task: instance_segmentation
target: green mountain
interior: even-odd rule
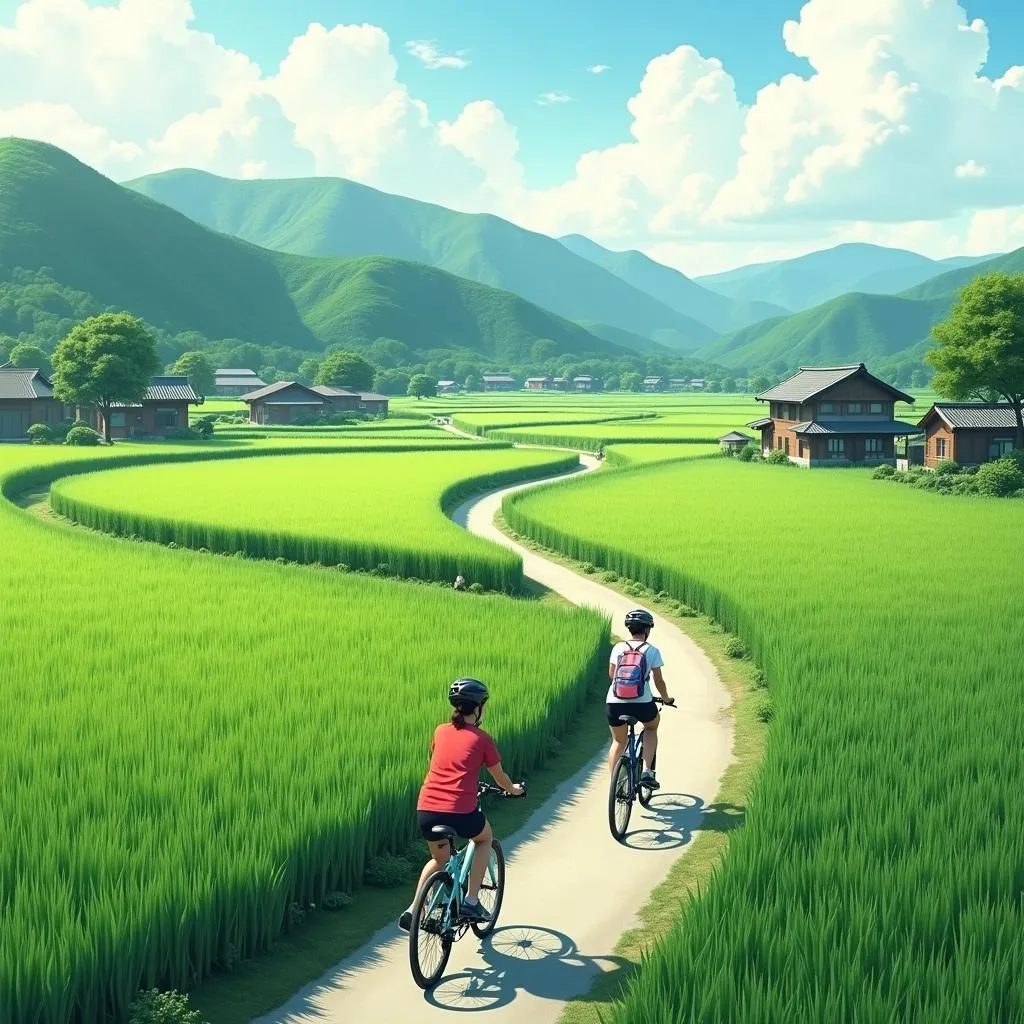
[[[362,349],[380,337],[397,339],[416,352],[459,349],[502,362],[524,357],[538,338],[551,338],[563,354],[622,355],[624,349],[512,294],[466,280],[428,266],[390,258],[322,259],[277,253],[207,229],[175,211],[107,179],[53,146],[16,139],[0,139],[0,332],[16,337],[30,332],[33,315],[47,315],[54,330],[76,318],[111,308],[126,308],[168,334],[194,332],[206,339],[235,339],[315,353],[337,343]]]
[[[420,262],[477,282],[510,291],[569,320],[601,322],[657,341],[684,353],[716,337],[716,332],[688,311],[672,307],[568,249],[555,240],[490,215],[470,215],[380,191],[345,179],[231,180],[193,170],[176,170],[127,182],[126,186],[174,209],[205,226],[268,248],[301,255],[339,257],[381,255]]]
[[[703,286],[735,299],[771,302],[795,311],[805,310],[848,293],[898,294],[946,271],[949,264],[905,250],[860,243],[848,243],[792,259],[748,266],[696,279]],[[964,268],[983,261],[988,257],[953,257]]]
[[[600,266],[673,309],[688,314],[722,333],[733,331],[764,319],[790,313],[789,309],[763,302],[750,302],[740,299],[733,299],[703,287],[681,273],[655,261],[635,250],[619,252],[608,250],[582,235],[574,234],[561,237],[559,241],[573,252]]]
[[[953,296],[966,284],[975,277],[983,273],[1000,272],[1011,274],[1024,272],[1024,247],[1017,250],[941,274],[903,293],[906,297],[916,299],[930,299],[939,296]]]

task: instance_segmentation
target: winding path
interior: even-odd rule
[[[732,753],[732,729],[726,713],[730,698],[705,654],[676,627],[661,622],[654,635],[666,661],[666,682],[681,708],[663,713],[658,763],[661,789],[647,812],[635,805],[625,846],[614,842],[608,831],[605,751],[561,786],[513,837],[503,837],[508,863],[506,895],[497,929],[484,943],[469,934],[454,946],[444,979],[427,995],[415,986],[409,973],[407,939],[394,924],[379,931],[367,945],[295,995],[287,1004],[254,1024],[345,1024],[352,1021],[396,1021],[405,1024],[450,1020],[454,1011],[474,1011],[500,1023],[544,1024],[558,1020],[566,1001],[587,991],[598,972],[621,969],[612,951],[622,933],[638,924],[637,912],[700,827],[702,808],[713,800]],[[454,511],[452,518],[472,532],[516,551],[523,559],[525,574],[576,604],[591,606],[610,616],[617,635],[631,600],[513,542],[492,522],[506,493],[546,482],[536,481],[505,488],[467,502]],[[596,459],[581,457],[586,469],[597,468]]]

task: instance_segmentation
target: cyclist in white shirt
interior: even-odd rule
[[[641,651],[645,657],[648,671],[640,695],[626,699],[616,695],[614,682],[609,687],[606,700],[607,719],[612,737],[608,768],[613,772],[620,756],[624,753],[627,741],[627,726],[621,722],[620,716],[627,715],[636,719],[643,724],[643,747],[644,769],[640,780],[651,791],[660,787],[651,769],[657,749],[657,730],[660,723],[660,716],[651,685],[652,681],[665,705],[674,707],[675,701],[669,695],[663,676],[664,661],[660,651],[649,643],[649,635],[654,626],[654,619],[650,612],[642,609],[635,609],[626,614],[625,625],[633,640],[617,643],[612,649],[609,668],[609,679],[614,680],[620,657],[629,650]]]

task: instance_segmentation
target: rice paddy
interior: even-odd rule
[[[62,1024],[123,1019],[139,987],[185,988],[213,969],[265,949],[291,920],[291,909],[358,886],[371,857],[406,846],[414,833],[413,804],[430,730],[446,716],[445,690],[450,679],[470,672],[489,681],[494,697],[490,723],[513,775],[541,761],[578,706],[588,679],[607,655],[606,624],[592,613],[300,566],[222,557],[121,540],[45,522],[4,502],[0,504],[0,544],[4,566],[0,626],[6,641],[0,708],[6,726],[0,734],[0,816],[0,1020],[10,1024]],[[0,484],[5,495],[73,469],[167,456],[160,448],[124,445],[112,451],[0,448]],[[209,461],[167,468],[219,474],[240,464]],[[289,459],[258,458],[243,465],[283,466]],[[533,637],[558,634],[559,644],[538,646]]]
[[[747,810],[746,825],[732,836],[724,862],[702,895],[688,904],[675,931],[645,961],[621,1003],[605,1017],[620,1024],[674,1024],[678,1021],[1010,1021],[1024,1017],[1024,800],[1019,781],[1024,710],[1019,683],[1024,654],[1019,577],[1022,510],[991,499],[964,498],[951,524],[949,505],[931,494],[871,487],[867,473],[855,470],[810,472],[709,459],[607,473],[512,497],[504,512],[513,529],[570,555],[616,571],[706,611],[743,639],[767,675],[774,715],[768,749]],[[659,496],[637,520],[637,487]]]

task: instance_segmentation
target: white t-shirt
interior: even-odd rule
[[[606,703],[647,703],[653,699],[653,693],[651,685],[651,674],[653,670],[664,666],[664,661],[659,649],[648,643],[641,648],[647,660],[648,673],[642,694],[638,697],[625,700],[615,697],[613,684],[609,685],[606,699]],[[638,645],[637,641],[621,641],[613,647],[610,657],[610,666],[617,666],[619,656],[630,648],[636,649]]]

